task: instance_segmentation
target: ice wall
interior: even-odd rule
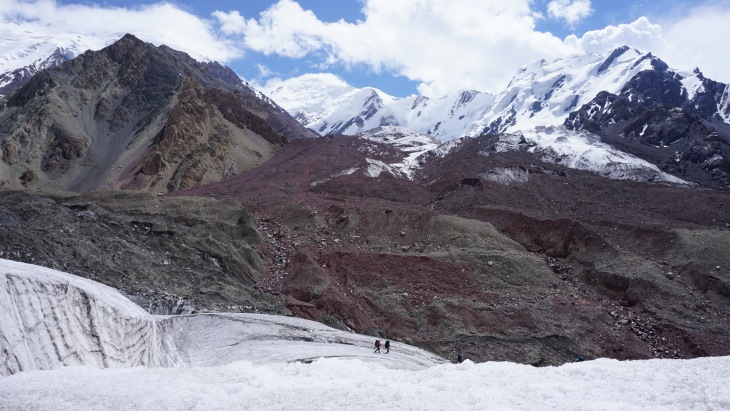
[[[339,331],[315,322],[291,317],[254,314],[207,314],[164,316],[151,315],[113,289],[90,280],[46,268],[0,259],[0,377],[35,369],[47,370],[72,365],[89,365],[103,368],[143,366],[166,367],[202,367],[219,366],[242,360],[258,364],[300,361],[307,362],[320,357],[357,358],[366,362],[377,362],[393,369],[421,369],[445,362],[443,358],[412,346],[397,343],[393,352],[387,356],[372,353],[373,337]]]
[[[155,357],[154,348],[156,325],[153,317],[125,298],[115,290],[89,280],[40,267],[0,259],[0,375],[7,375],[30,369],[51,369],[69,365],[93,365],[101,367],[152,365]]]

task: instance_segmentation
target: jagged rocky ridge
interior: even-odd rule
[[[129,35],[99,51],[89,51],[52,69],[40,71],[24,86],[0,101],[0,135],[2,154],[0,161],[0,184],[9,187],[25,187],[39,189],[57,189],[82,192],[104,188],[142,189],[164,192],[222,179],[263,162],[288,140],[311,135],[281,109],[262,99],[230,70],[215,63],[199,63],[185,54],[163,46],[155,47]]]

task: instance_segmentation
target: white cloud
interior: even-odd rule
[[[239,11],[234,10],[228,13],[220,11],[213,11],[212,16],[218,20],[222,32],[229,35],[236,34],[243,34],[246,28],[246,24],[244,18],[240,15]]]
[[[9,0],[0,0],[0,36],[6,41],[17,41],[19,36],[49,37],[58,36],[68,37],[82,36],[92,42],[101,40],[106,41],[117,39],[126,33],[131,33],[143,40],[157,45],[164,44],[176,49],[187,52],[196,57],[203,57],[226,62],[243,55],[243,48],[224,36],[219,36],[213,23],[181,9],[171,3],[160,3],[130,8],[110,7],[103,7],[91,4],[61,4],[52,0],[25,1]],[[234,24],[222,22],[224,30],[233,30]]]
[[[548,3],[547,7],[548,15],[554,19],[563,21],[572,28],[581,21],[592,14],[591,1],[589,0],[553,0]]]
[[[638,49],[652,51],[656,45],[664,42],[662,26],[650,22],[647,17],[642,17],[629,24],[622,24],[615,26],[608,26],[600,30],[591,31],[587,32],[579,38],[575,35],[567,36],[565,43],[575,48],[598,54],[600,54],[620,46],[627,45]]]
[[[281,0],[261,15],[259,20],[250,19],[246,22],[245,43],[248,48],[264,53],[300,58],[311,53],[320,53],[325,64],[341,64],[347,67],[362,65],[376,72],[386,70],[420,82],[419,91],[427,95],[438,96],[464,88],[474,88],[482,90],[497,90],[505,86],[518,67],[533,59],[557,56],[569,50],[562,40],[550,34],[535,31],[535,15],[530,7],[531,0],[498,0],[487,2],[476,2],[469,0],[426,0],[402,2],[393,2],[389,0],[367,0],[363,7],[364,20],[353,23],[341,21],[326,24],[292,0]]]
[[[655,53],[667,62],[671,66],[682,69],[690,69],[698,66],[707,77],[730,84],[730,40],[730,24],[730,5],[725,1],[726,7],[714,6],[700,7],[692,10],[680,17],[662,22],[663,28],[663,39]]]
[[[695,67],[699,67],[707,77],[726,83],[730,83],[730,73],[726,67],[730,67],[730,44],[727,40],[730,36],[730,6],[700,6],[692,8],[683,8],[670,16],[658,17],[657,23],[653,23],[646,17],[640,17],[632,23],[606,27],[600,30],[587,32],[582,37],[570,36],[564,41],[568,47],[600,54],[619,46],[626,45],[645,51],[649,51],[666,62],[672,68],[689,71]]]

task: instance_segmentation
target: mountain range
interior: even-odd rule
[[[588,54],[568,56],[551,62],[537,61],[520,68],[503,92],[492,94],[469,90],[436,99],[420,96],[397,98],[371,87],[356,89],[330,75],[304,75],[266,92],[303,124],[317,133],[355,135],[380,126],[401,126],[444,142],[465,136],[473,137],[488,134],[521,134],[525,142],[523,148],[544,153],[543,157],[575,166],[584,162],[584,168],[619,177],[657,180],[657,172],[618,174],[611,170],[610,164],[623,163],[637,169],[650,169],[635,160],[640,159],[677,178],[705,185],[727,187],[730,181],[730,87],[708,79],[697,69],[691,73],[682,73],[669,68],[664,62],[651,54],[624,46],[616,49],[607,56]],[[623,153],[602,163],[594,163],[580,146],[589,147],[603,157]],[[566,150],[561,140],[572,140],[572,149]]]
[[[328,76],[303,76],[300,86],[271,91],[266,98],[221,64],[198,60],[166,46],[155,47],[130,35],[63,61],[52,61],[0,100],[0,257],[60,269],[115,287],[153,314],[184,314],[211,311],[258,312],[299,316],[343,330],[405,342],[450,359],[460,352],[477,361],[502,360],[538,365],[561,364],[578,356],[629,359],[727,355],[730,290],[730,195],[727,190],[727,86],[704,78],[699,71],[686,75],[670,69],[653,55],[620,47],[609,56],[584,55],[531,64],[519,71],[506,91],[495,95],[471,91],[440,99],[390,97],[374,89],[354,89]]]

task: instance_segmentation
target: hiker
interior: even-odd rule
[[[462,354],[458,354],[457,361],[458,363],[462,363],[464,360],[464,359]]]
[[[390,346],[390,341],[388,340],[387,339],[384,346],[386,350],[386,354],[390,353],[389,352]]]
[[[380,341],[379,339],[375,341],[375,349],[374,353],[380,353]]]

